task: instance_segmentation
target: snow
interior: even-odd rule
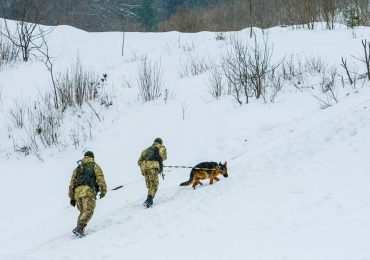
[[[94,104],[103,121],[99,121],[88,106],[66,112],[63,128],[65,148],[45,148],[38,157],[33,155],[25,157],[13,152],[6,127],[9,121],[8,111],[17,99],[31,100],[50,88],[49,74],[42,63],[35,60],[27,64],[19,63],[0,71],[1,101],[1,135],[0,154],[2,185],[0,220],[0,259],[151,259],[311,259],[361,260],[370,259],[370,196],[369,181],[370,113],[370,89],[368,84],[346,95],[346,90],[342,92],[340,102],[323,110],[310,92],[284,91],[273,104],[253,100],[249,105],[238,106],[232,97],[224,95],[220,100],[213,99],[208,92],[206,73],[197,76],[181,77],[182,64],[191,56],[217,62],[226,49],[225,42],[215,40],[215,33],[180,34],[176,32],[162,33],[126,33],[125,55],[121,57],[122,33],[89,33],[67,26],[57,26],[49,37],[49,46],[58,72],[68,68],[78,55],[84,65],[100,74],[108,73],[107,87],[113,96],[113,105],[107,109]],[[345,28],[329,31],[318,29],[311,31],[276,27],[263,32],[274,46],[274,60],[299,54],[303,57],[320,56],[330,64],[339,68],[341,58],[361,55],[361,37],[369,38],[370,28],[360,27],[356,32],[358,38],[353,38],[353,33]],[[139,154],[159,135],[168,149],[168,159],[164,164],[192,166],[203,161],[227,161],[229,176],[212,185],[198,186],[195,190],[177,185],[189,178],[190,169],[165,168],[165,180],[161,180],[153,208],[144,210],[142,203],[146,196],[145,182],[137,165]],[[94,151],[97,163],[102,167],[109,188],[124,184],[122,189],[110,191],[104,199],[98,200],[95,213],[87,228],[87,236],[82,239],[75,239],[70,231],[75,227],[78,211],[70,206],[67,194],[71,173],[86,149]],[[165,87],[172,95],[166,103],[163,98],[144,104],[138,98],[136,75],[140,59],[145,56],[152,61],[160,61],[165,76]],[[75,148],[68,137],[68,131],[77,125],[83,126],[87,122],[93,122],[92,135],[81,147]],[[226,33],[248,40],[248,29],[243,31]],[[307,80],[315,83],[314,77]],[[262,31],[256,33],[262,38]]]

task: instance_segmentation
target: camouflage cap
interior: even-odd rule
[[[155,143],[163,144],[163,140],[162,139],[158,137],[158,138],[155,139],[154,142]]]
[[[92,151],[89,151],[85,152],[84,156],[87,157],[95,158],[94,157],[94,153]]]

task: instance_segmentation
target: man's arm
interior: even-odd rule
[[[75,170],[74,170],[72,175],[69,187],[69,197],[70,199],[74,199],[75,193],[75,183],[77,175],[77,171]]]
[[[144,160],[144,152],[146,151],[143,151],[140,156],[138,160],[138,166],[142,166],[141,165]]]
[[[107,187],[104,176],[103,172],[99,165],[95,164],[96,165],[95,168],[96,182],[98,183],[100,190],[100,194],[104,196],[105,195],[107,191]]]
[[[160,154],[161,157],[163,161],[167,159],[167,154],[166,147],[162,145],[159,150]]]

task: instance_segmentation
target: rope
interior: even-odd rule
[[[142,182],[142,179],[138,180],[135,180],[131,182],[122,184],[122,185],[117,186],[108,190],[112,191],[115,191],[123,187],[126,187],[139,182]],[[217,169],[202,168],[186,166],[164,166],[162,167],[171,168],[186,168],[195,169],[211,171],[215,170]],[[162,171],[162,173],[158,173],[162,175],[163,180],[164,180],[164,176],[165,176]]]
[[[218,169],[206,168],[193,167],[187,166],[164,166],[162,167],[173,168],[183,168],[194,169],[201,170],[205,170],[210,171],[208,170],[213,171]]]

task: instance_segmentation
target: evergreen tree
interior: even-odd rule
[[[167,0],[165,4],[166,16],[170,16],[176,12],[179,7],[183,6],[186,0]]]
[[[155,17],[154,4],[154,0],[141,0],[141,6],[139,12],[139,21],[148,29],[152,29],[154,26],[156,21]]]
[[[347,7],[344,12],[344,16],[346,21],[347,26],[350,28],[354,28],[355,26],[359,26],[361,21],[359,6],[353,5]]]

